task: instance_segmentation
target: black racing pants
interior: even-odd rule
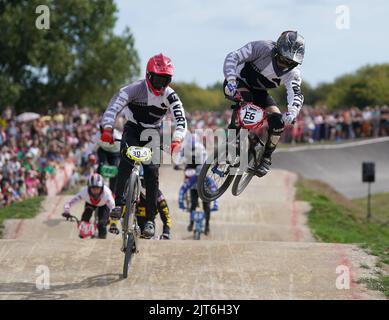
[[[192,189],[190,190],[191,202],[191,206],[190,208],[191,212],[196,210],[196,209],[199,205],[198,200],[199,202],[199,198],[197,189]],[[210,217],[210,211],[211,213],[210,206],[210,202],[207,202],[203,201],[202,204],[203,204],[203,208],[205,215],[206,226],[207,225],[209,225]],[[190,219],[192,219],[192,216],[190,216]]]
[[[126,157],[125,153],[127,146],[144,146],[150,141],[140,141],[141,135],[144,128],[128,121],[124,127],[121,145],[121,158],[118,170],[118,175],[116,187],[116,195],[115,202],[117,206],[121,206],[125,204],[124,193],[123,195],[126,182],[130,175],[134,166],[132,162]],[[146,194],[146,221],[154,221],[155,217],[155,213],[157,210],[157,199],[159,187],[159,165],[154,156],[151,162],[152,163],[143,165]],[[154,142],[156,143],[152,149],[154,153],[159,153],[160,140]],[[159,135],[156,130],[154,133]]]
[[[82,215],[81,220],[89,223],[93,213],[97,208],[97,212],[98,224],[97,222],[98,234],[99,238],[106,238],[107,232],[107,228],[106,228],[108,223],[110,210],[109,209],[106,205],[100,207],[94,206],[88,203],[85,203],[85,206],[84,211]]]
[[[237,81],[237,89],[246,89],[241,91],[240,92],[243,100],[247,102],[251,102],[265,110],[270,107],[277,106],[275,101],[271,95],[265,89],[261,90],[252,88],[245,84],[242,80],[238,78]],[[272,152],[274,152],[284,128],[284,124],[282,120],[282,115],[277,113],[273,113],[267,116],[268,129],[268,133],[267,140],[265,146],[264,156],[269,157],[271,156]],[[229,128],[233,128],[232,124],[236,121],[233,120],[229,126]],[[236,118],[236,110],[234,110],[234,119]],[[225,80],[223,88],[228,83]]]
[[[103,165],[108,164],[108,165],[117,167],[119,165],[120,161],[120,153],[113,153],[106,151],[102,148],[98,148],[97,152],[98,158],[98,173],[102,174],[101,173],[101,169]],[[117,176],[116,177],[110,178],[109,186],[111,190],[115,195],[115,191]]]

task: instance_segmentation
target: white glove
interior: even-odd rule
[[[284,120],[285,125],[289,125],[294,124],[295,120],[297,115],[295,113],[291,112],[287,112],[282,115],[283,122]]]
[[[226,95],[232,97],[232,99],[235,95],[237,90],[237,87],[236,80],[229,80],[224,89]]]

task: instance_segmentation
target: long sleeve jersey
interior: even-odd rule
[[[241,48],[228,54],[225,59],[223,71],[226,81],[232,80],[241,79],[245,84],[254,89],[269,89],[278,87],[282,84],[285,85],[287,91],[288,111],[298,113],[302,107],[304,98],[301,92],[301,72],[298,67],[291,69],[280,69],[275,60],[275,42],[271,41],[255,41],[248,43]]]
[[[159,96],[155,96],[148,88],[146,80],[138,80],[121,88],[112,98],[103,116],[101,123],[103,127],[114,127],[115,120],[117,116],[124,108],[128,108],[127,112],[128,120],[144,128],[159,128],[164,117],[168,110],[170,110],[176,125],[173,135],[173,140],[182,140],[185,136],[187,128],[187,124],[184,109],[178,96],[172,88],[167,87],[163,94]]]
[[[88,191],[88,187],[86,186],[72,198],[64,204],[64,212],[69,212],[71,207],[78,202],[83,200],[89,204],[94,205],[92,206],[100,207],[106,205],[111,211],[115,206],[115,202],[113,197],[112,192],[107,186],[104,186],[103,191],[101,195],[98,199],[95,199],[89,195]]]

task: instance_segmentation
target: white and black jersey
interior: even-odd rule
[[[90,196],[87,185],[85,186],[74,196],[68,201],[64,204],[64,212],[69,212],[71,207],[77,203],[78,202],[83,200],[87,203],[94,206],[99,207],[106,206],[111,210],[115,207],[115,203],[112,192],[107,186],[104,186],[101,195],[96,199]]]
[[[175,121],[176,127],[173,136],[173,140],[177,139],[182,140],[185,136],[187,128],[187,124],[184,110],[181,102],[178,96],[172,88],[168,87],[161,96],[155,96],[148,88],[146,80],[138,80],[121,88],[114,96],[111,100],[105,112],[101,123],[103,127],[114,127],[116,117],[124,108],[128,108],[126,115],[129,121],[138,125],[144,128],[156,128],[160,127],[163,118],[169,109]]]
[[[291,69],[280,69],[275,60],[275,47],[276,43],[272,41],[255,41],[247,44],[241,48],[228,54],[224,63],[224,76],[227,81],[231,80],[240,79],[249,87],[259,90],[264,90],[278,87],[283,84],[286,88],[287,92],[288,109],[300,110],[303,103],[303,96],[301,92],[301,73],[298,67]]]

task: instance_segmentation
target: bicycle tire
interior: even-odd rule
[[[123,278],[127,278],[128,276],[129,267],[131,262],[134,251],[133,248],[135,241],[134,236],[132,233],[128,233],[127,236],[127,246],[126,246],[124,262],[123,269]]]
[[[129,224],[133,225],[135,222],[135,205],[139,186],[138,185],[138,178],[135,173],[131,173],[129,179],[127,180],[125,189],[126,201],[125,203],[126,207],[123,219],[123,231],[126,238],[124,241],[125,246],[124,251],[125,255],[124,259],[123,272],[123,277],[126,278],[128,274],[129,266],[131,262],[133,253],[137,250],[133,248],[136,246],[134,234],[135,230],[131,231],[129,230],[130,228]]]
[[[200,240],[201,234],[202,233],[196,230],[194,232],[194,240]]]
[[[232,188],[232,193],[234,196],[238,196],[243,192],[250,182],[254,176],[254,174],[252,173],[248,173],[246,168],[242,174],[237,174],[234,181]],[[254,166],[255,162],[255,160],[254,156],[252,152],[256,152],[254,151],[250,151],[249,153],[248,166]],[[261,140],[262,149],[259,151],[257,151],[257,158],[261,160],[264,150],[264,144]]]
[[[205,188],[205,182],[207,173],[211,166],[216,167],[218,164],[218,159],[219,155],[224,156],[226,150],[220,152],[216,149],[217,150],[214,154],[212,161],[212,163],[204,163],[200,172],[198,179],[197,188],[199,196],[202,200],[206,202],[210,202],[215,200],[219,198],[228,188],[232,182],[235,176],[229,172],[227,177],[223,183],[215,192],[211,192]],[[224,149],[224,145],[223,148]]]
[[[254,174],[246,172],[247,168],[246,169],[242,174],[240,174],[236,175],[232,188],[232,194],[235,196],[239,196],[245,189],[253,178]],[[250,155],[249,164],[251,165],[254,161],[254,159],[252,155]]]

